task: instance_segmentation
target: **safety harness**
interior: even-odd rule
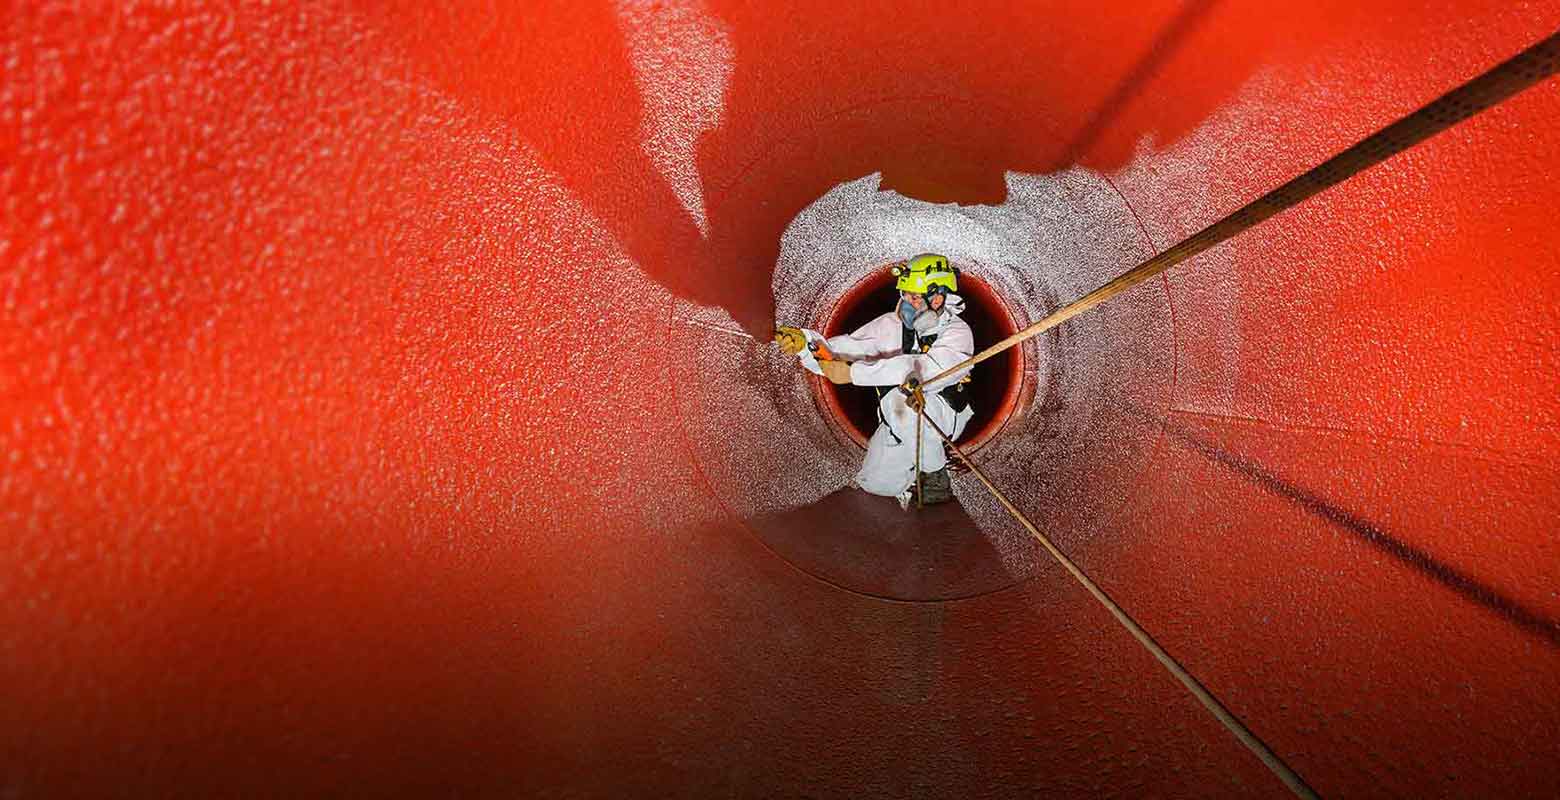
[[[924,354],[928,352],[938,337],[936,333],[920,334],[911,327],[902,327],[902,352],[908,354]],[[970,406],[970,397],[964,386],[971,380],[968,376],[951,386],[937,392],[957,415]],[[878,402],[876,408],[879,421],[888,431],[896,444],[902,444],[903,440],[894,431],[882,410],[882,401],[887,391],[896,391],[898,387],[874,387]]]

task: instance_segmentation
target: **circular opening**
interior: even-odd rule
[[[1017,409],[1023,381],[1022,348],[1015,347],[974,367],[971,386],[973,416],[961,440],[961,448],[971,452],[990,440]],[[897,295],[893,287],[894,280],[886,265],[859,281],[840,297],[819,330],[828,337],[847,333],[894,309]],[[986,282],[962,270],[958,278],[959,293],[967,305],[961,317],[971,326],[977,352],[1016,332],[1014,316]],[[870,388],[822,382],[821,404],[840,423],[844,433],[863,448],[877,425],[877,395]]]

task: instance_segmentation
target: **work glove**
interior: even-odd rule
[[[776,330],[774,338],[783,353],[787,355],[796,355],[806,349],[807,342],[805,334],[799,328],[788,326],[781,326]]]
[[[824,376],[835,384],[851,384],[850,363],[836,360],[818,361]]]

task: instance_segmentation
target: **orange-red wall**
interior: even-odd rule
[[[45,1],[14,7],[0,24],[0,795],[746,793],[1007,795],[1039,786],[1061,794],[1272,794],[1278,785],[1051,568],[994,596],[945,605],[887,604],[813,582],[751,538],[728,495],[771,482],[756,470],[773,438],[721,401],[738,365],[695,348],[677,309],[710,306],[765,339],[779,237],[796,213],[836,184],[882,171],[884,187],[931,202],[1002,203],[1005,171],[1043,173],[1078,166],[1109,176],[1138,220],[1145,253],[1162,248],[1559,28],[1560,4],[1543,2],[853,4],[711,2],[618,11],[606,3],[293,4],[176,10]],[[1151,392],[1133,396],[1134,446],[1114,452],[1104,430],[1045,467],[1109,489],[1109,508],[1082,522],[1032,496],[1100,582],[1324,795],[1551,795],[1560,751],[1560,395],[1559,84],[1553,79],[1142,287],[1160,293],[1174,323],[1145,335],[1167,352]],[[692,73],[723,71],[722,113],[691,150],[709,228],[706,233],[643,143],[647,113],[621,20],[691,19],[724,43]]]

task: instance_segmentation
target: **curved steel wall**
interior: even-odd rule
[[[803,386],[762,346],[686,322],[709,317],[766,337],[781,235],[800,210],[835,186],[881,171],[883,187],[929,202],[1004,203],[1005,174],[1089,169],[1118,190],[1143,253],[1164,247],[1560,27],[1560,5],[1483,2],[912,4],[626,2],[622,4],[388,3],[187,10],[34,2],[0,21],[0,452],[0,794],[980,795],[1271,795],[1282,788],[1056,569],[942,518],[946,539],[915,539],[905,516],[873,506],[786,508],[787,500],[843,481],[854,455],[809,433],[780,400]],[[1560,255],[1552,220],[1560,193],[1560,86],[1551,80],[1185,265],[1131,297],[1155,313],[1080,319],[1059,369],[1102,370],[1128,359],[1139,379],[1101,396],[1059,396],[1092,423],[1043,461],[1012,445],[1001,472],[1109,591],[1323,795],[1555,795],[1560,742],[1560,398]],[[880,598],[952,563],[999,590],[951,603]],[[797,568],[846,552],[868,588]]]

